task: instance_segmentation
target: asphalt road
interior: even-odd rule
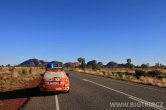
[[[73,72],[69,72],[69,77],[71,84],[71,89],[70,93],[57,93],[41,95],[36,96],[32,97],[28,103],[21,109],[25,110],[166,110],[166,89],[152,86],[138,84],[126,81],[117,80],[85,74]]]

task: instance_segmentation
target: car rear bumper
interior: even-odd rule
[[[47,86],[45,87],[39,87],[40,89],[40,91],[47,92],[56,92],[60,91],[65,92],[69,91],[70,87],[57,87],[49,86],[51,87]]]

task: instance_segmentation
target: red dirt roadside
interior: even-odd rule
[[[31,81],[25,83],[23,86],[16,90],[12,90],[5,92],[0,92],[0,110],[17,110],[31,97],[39,93],[36,92],[38,92],[36,88],[40,81],[40,78],[37,79],[35,79]]]

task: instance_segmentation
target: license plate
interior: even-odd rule
[[[62,90],[62,88],[56,88],[56,90]]]
[[[49,84],[60,84],[60,82],[49,82]]]

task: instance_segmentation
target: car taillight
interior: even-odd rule
[[[65,87],[68,87],[69,85],[70,84],[65,84]]]

